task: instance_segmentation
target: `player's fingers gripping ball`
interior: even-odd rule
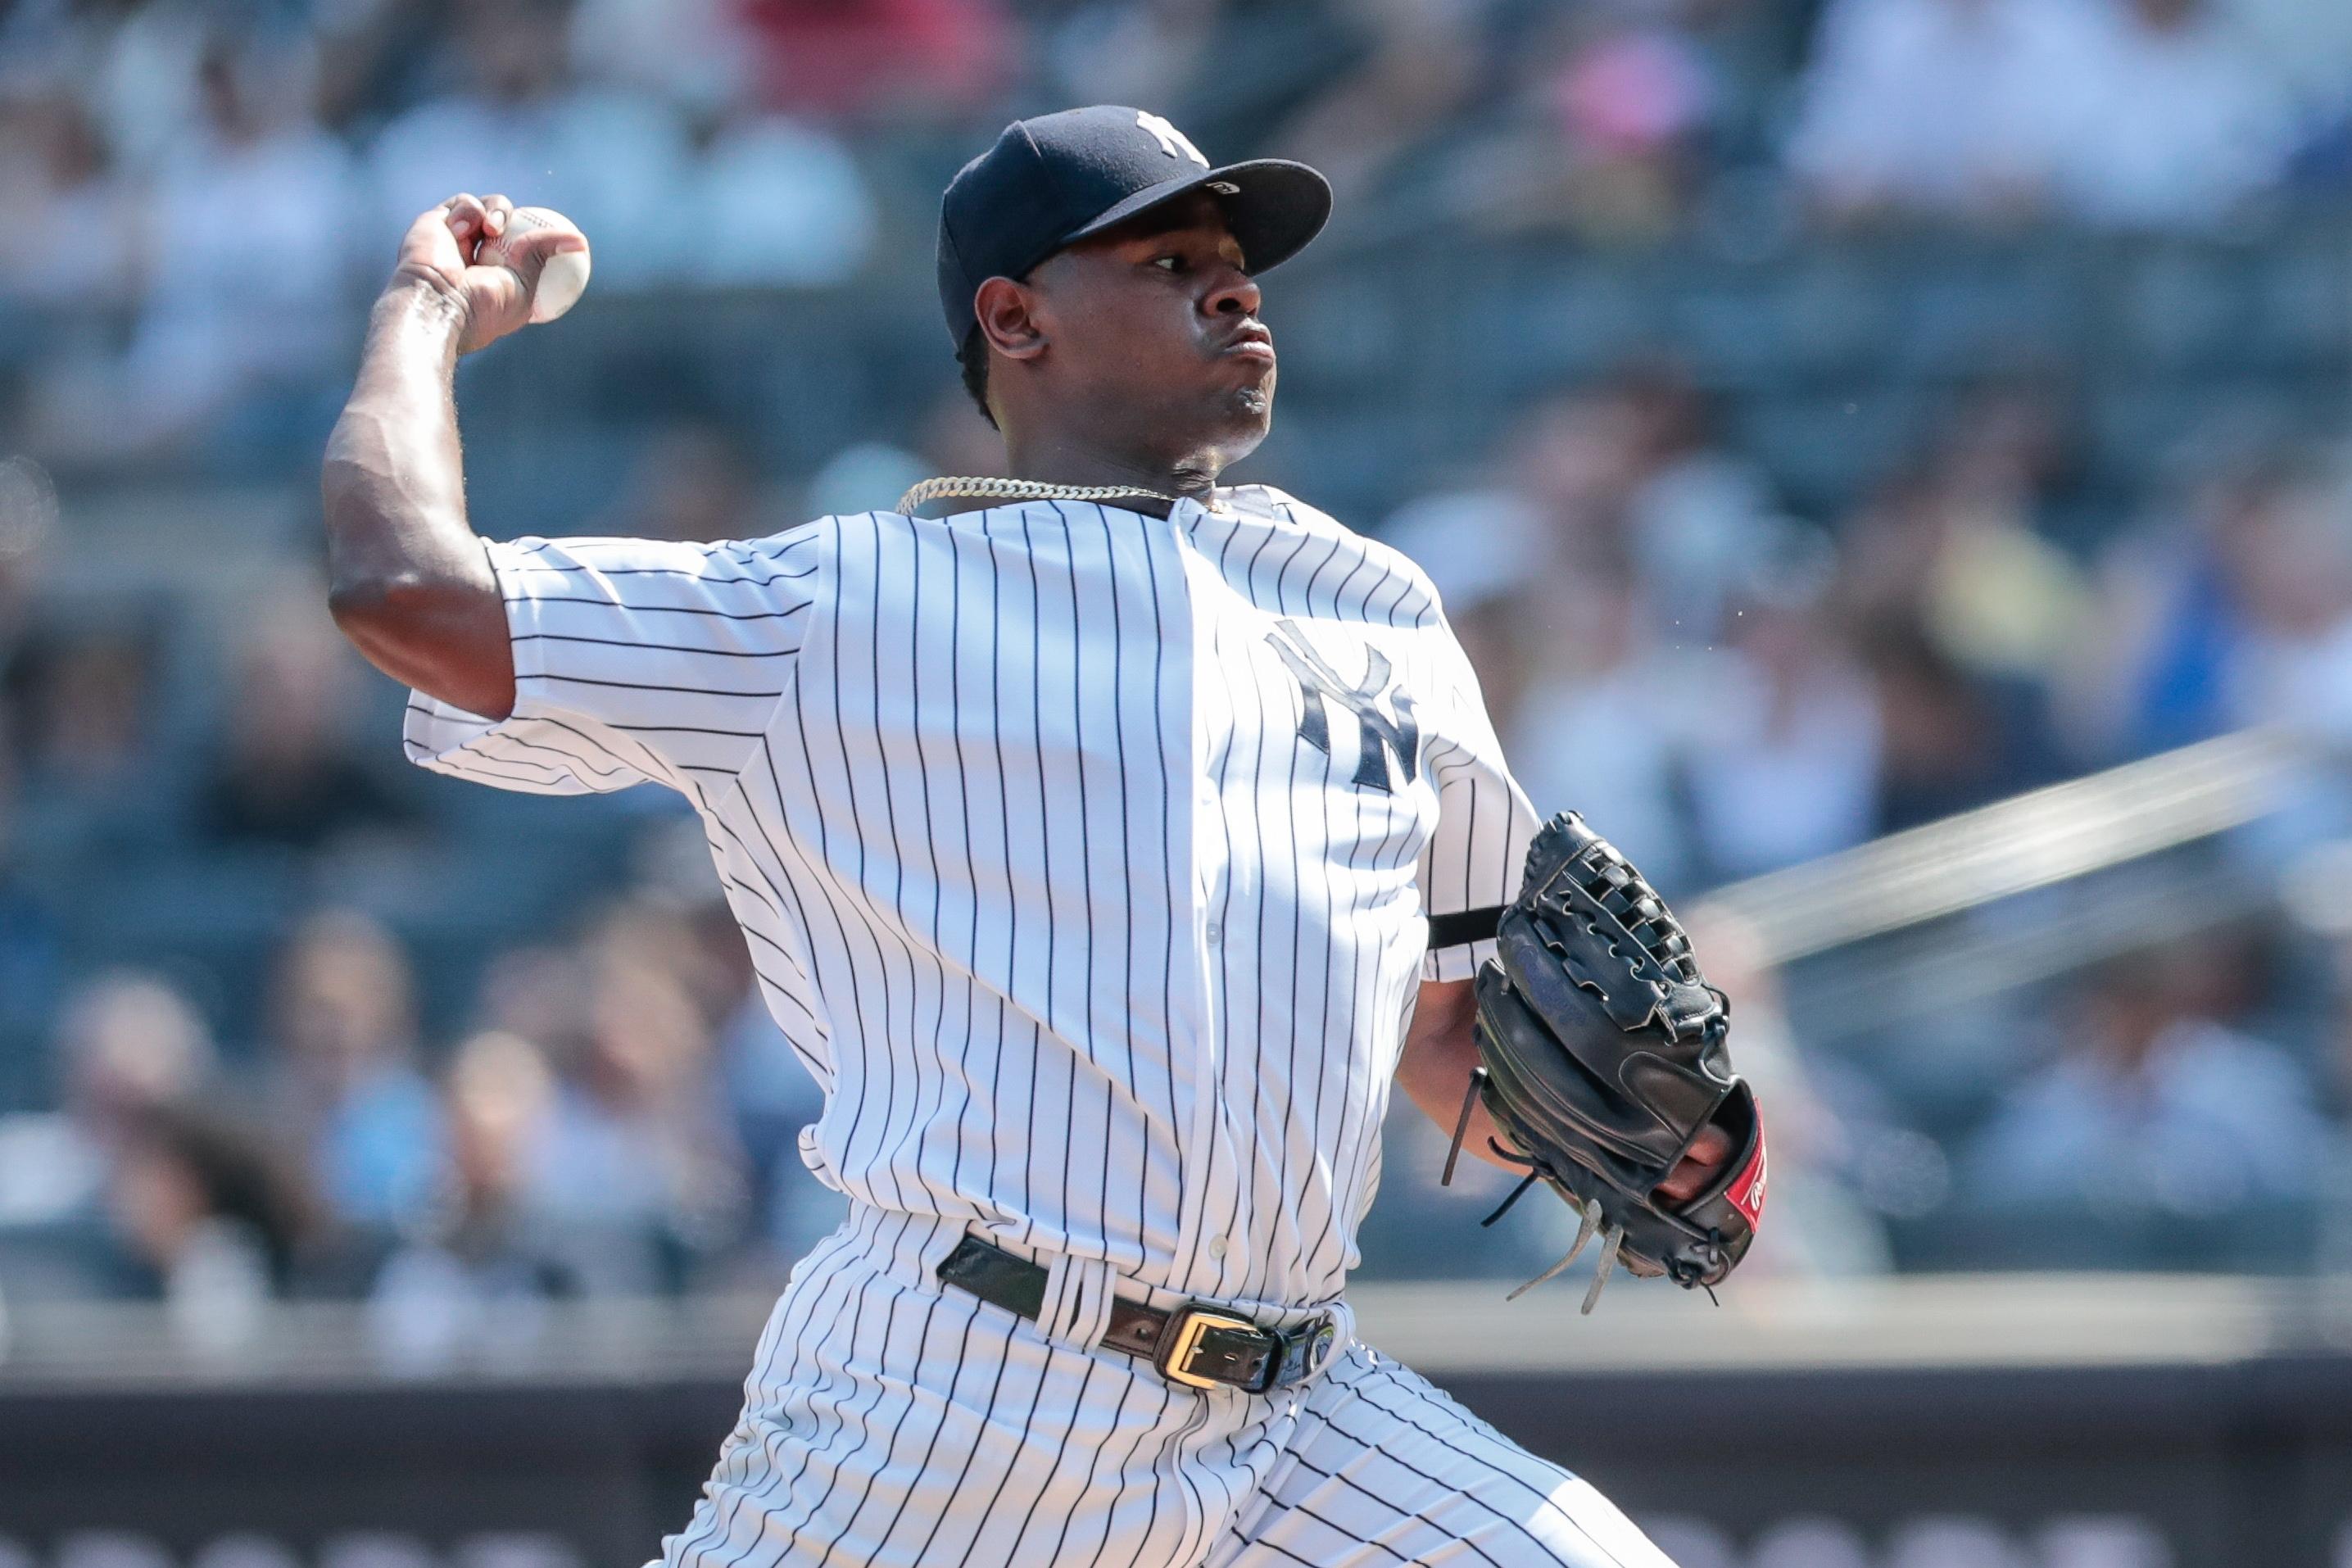
[[[592,272],[588,242],[580,229],[562,214],[547,207],[525,206],[512,209],[500,234],[484,238],[476,254],[476,265],[505,268],[520,279],[530,300],[529,321],[537,325],[564,315],[583,296]]]
[[[1727,1002],[1700,974],[1682,927],[1624,858],[1570,813],[1548,823],[1531,844],[1522,893],[1499,919],[1496,956],[1477,975],[1475,1038],[1482,1066],[1471,1088],[1516,1149],[1497,1151],[1529,1168],[1528,1183],[1547,1181],[1582,1217],[1575,1247],[1544,1279],[1562,1270],[1597,1230],[1604,1239],[1600,1272],[1584,1301],[1588,1312],[1617,1261],[1692,1288],[1715,1285],[1746,1255],[1760,1216],[1765,1191],[1764,1136],[1752,1092],[1728,1062]],[[1702,1190],[1678,1202],[1659,1191],[1708,1126],[1727,1133],[1733,1154]]]

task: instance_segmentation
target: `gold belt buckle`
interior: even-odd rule
[[[1190,1363],[1206,1333],[1217,1328],[1265,1333],[1255,1322],[1199,1303],[1190,1303],[1171,1314],[1169,1327],[1153,1362],[1164,1378],[1185,1386],[1204,1390],[1223,1386],[1238,1386],[1224,1380],[1197,1374],[1190,1370]]]

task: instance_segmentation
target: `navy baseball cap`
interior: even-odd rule
[[[950,184],[942,199],[937,264],[941,302],[959,348],[977,322],[972,302],[979,285],[991,277],[1020,278],[1055,252],[1172,199],[1203,189],[1220,197],[1250,273],[1263,272],[1298,252],[1323,227],[1333,199],[1325,176],[1301,163],[1260,159],[1214,167],[1188,139],[1161,116],[1128,107],[1097,105],[1019,121],[1007,127],[991,149],[965,165]]]

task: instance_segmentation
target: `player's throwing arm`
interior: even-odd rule
[[[500,591],[467,513],[452,381],[456,358],[569,308],[587,281],[588,243],[577,228],[547,209],[516,209],[505,196],[460,195],[416,218],[402,241],[394,274],[372,311],[355,389],[330,440],[321,482],[331,575],[331,606],[340,626],[370,661],[395,679],[471,713],[503,719],[515,704],[512,653]]]

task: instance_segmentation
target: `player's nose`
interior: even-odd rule
[[[1256,316],[1262,304],[1262,293],[1255,279],[1236,267],[1225,266],[1203,300],[1202,310],[1213,317],[1232,315]]]

